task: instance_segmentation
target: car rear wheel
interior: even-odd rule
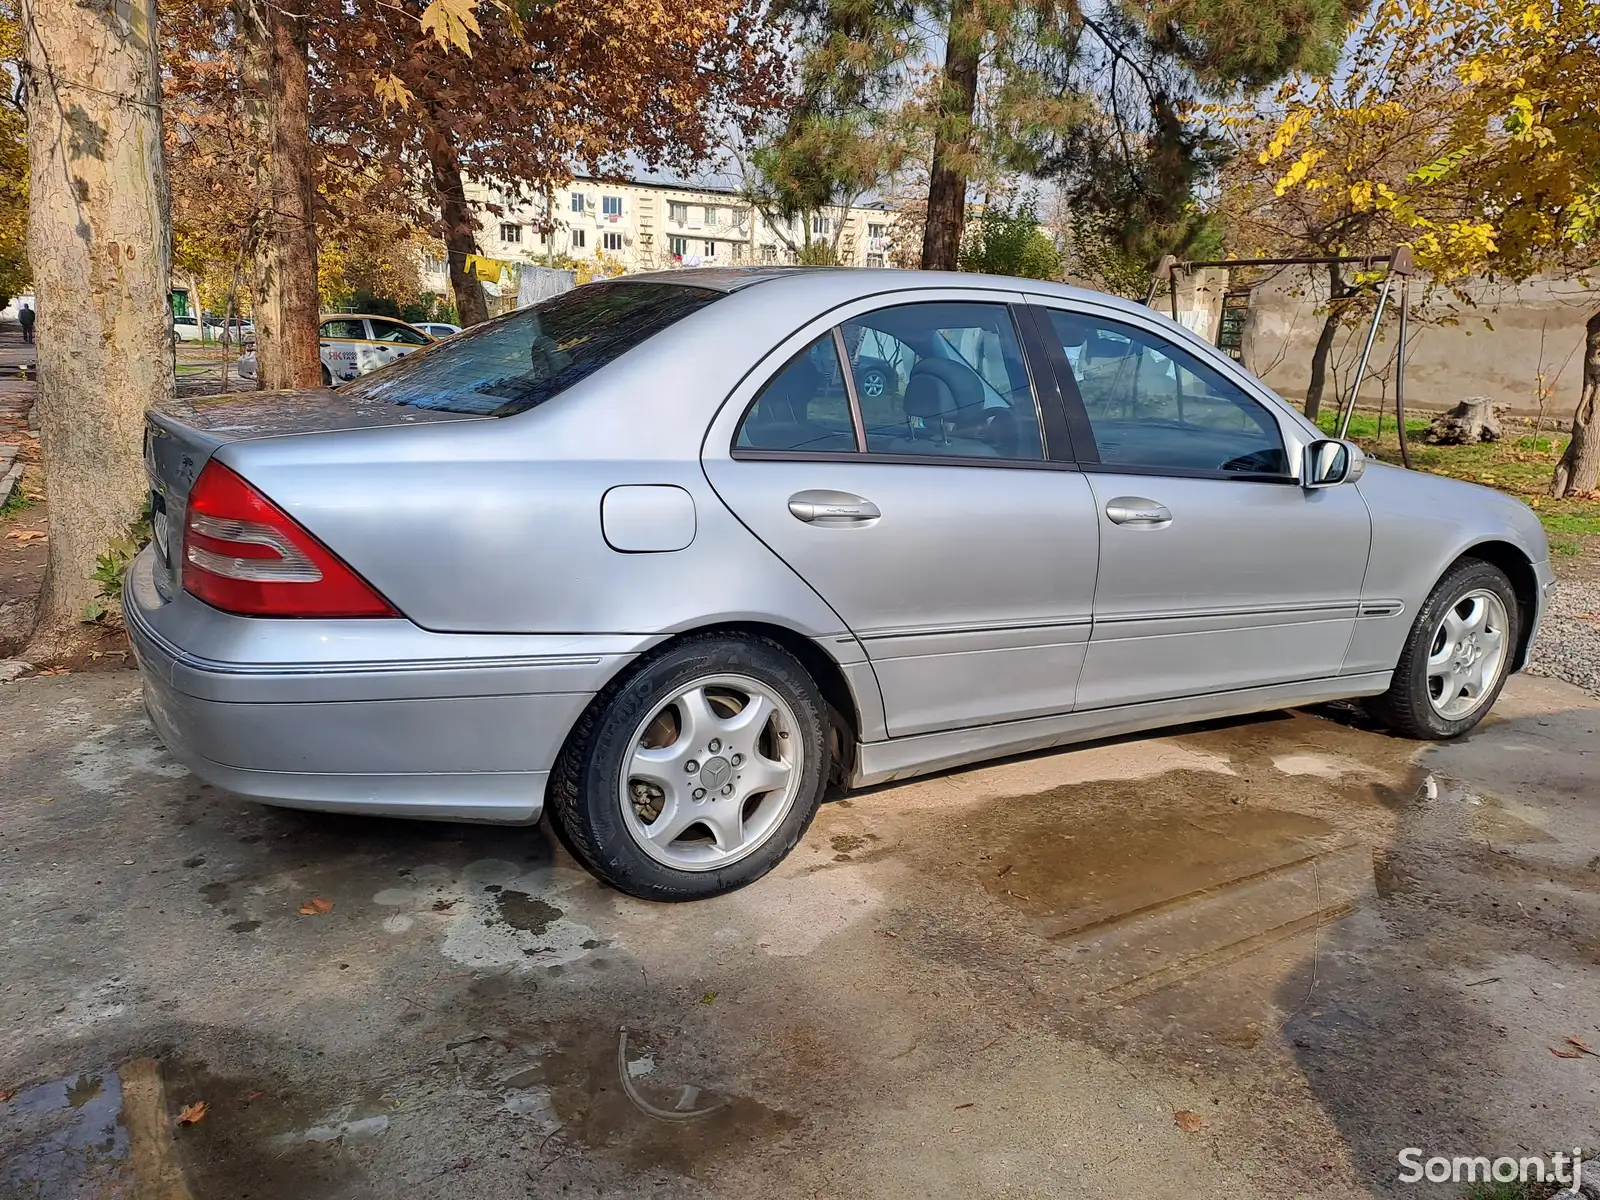
[[[569,848],[596,876],[629,894],[653,900],[690,900],[721,894],[749,884],[776,866],[799,842],[819,806],[828,774],[825,704],[812,678],[784,648],[766,639],[707,635],[678,641],[601,694],[581,720],[554,771],[549,791],[552,816]]]
[[[327,365],[323,363],[321,370],[322,386],[331,388],[333,385],[333,377]]]
[[[1389,692],[1365,702],[1369,712],[1384,725],[1406,736],[1430,741],[1452,738],[1468,732],[1488,713],[1504,685],[1518,641],[1520,613],[1514,589],[1504,572],[1490,563],[1468,559],[1457,564],[1442,578],[1419,611],[1397,664]]]
[[[889,390],[889,383],[887,375],[883,370],[873,367],[862,371],[859,382],[862,395],[875,399],[884,396]]]

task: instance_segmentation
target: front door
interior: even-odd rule
[[[1220,356],[1182,346],[1149,323],[1084,308],[1040,307],[1079,444],[1094,501],[1101,536],[1093,627],[1079,688],[1078,708],[1106,707],[1338,675],[1353,632],[1371,539],[1369,510],[1353,485],[1311,490],[1300,487],[1280,418],[1263,399],[1252,395]]]
[[[826,600],[864,647],[880,682],[889,734],[896,736],[1070,711],[1089,633],[1098,537],[1089,484],[1070,464],[1050,460],[1035,394],[1008,304],[941,299],[867,311],[810,340],[745,391],[731,445],[707,445],[705,465],[710,482],[736,515]]]

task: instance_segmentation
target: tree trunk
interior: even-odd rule
[[[965,221],[965,204],[968,179],[965,158],[970,146],[971,129],[976,100],[981,38],[972,27],[976,20],[972,0],[952,0],[943,69],[940,84],[921,264],[924,270],[957,270]]]
[[[168,181],[163,153],[158,41],[154,0],[126,0],[113,4],[23,0],[31,190],[28,248],[36,293],[40,432],[49,510],[49,561],[26,657],[37,662],[61,655],[88,641],[80,620],[101,586],[89,577],[113,541],[129,534],[147,497],[142,450],[145,411],[173,394],[174,362],[170,292],[171,240]]]
[[[1556,498],[1595,491],[1600,485],[1600,435],[1594,427],[1598,399],[1600,399],[1600,312],[1595,312],[1586,324],[1584,371],[1580,399],[1573,418],[1571,440],[1555,470],[1550,494]]]
[[[468,256],[478,254],[475,219],[466,197],[459,158],[454,147],[445,136],[441,125],[435,123],[428,149],[433,184],[441,218],[441,235],[446,246],[449,276],[456,300],[459,322],[464,328],[488,320],[487,302],[480,280],[468,271]]]
[[[254,317],[256,328],[259,386],[269,389],[315,387],[321,382],[314,162],[309,130],[309,86],[306,19],[266,0],[240,0],[239,19],[246,49],[243,70],[244,109],[257,142],[256,197],[258,208],[253,241]]]
[[[1330,294],[1329,308],[1312,355],[1304,411],[1307,418],[1315,421],[1319,414],[1326,382],[1328,362],[1336,334],[1342,319],[1343,301],[1345,294],[1339,264],[1330,262],[1327,266],[1329,276]]]

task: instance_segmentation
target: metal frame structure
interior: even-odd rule
[[[1153,306],[1161,283],[1166,280],[1170,299],[1170,311],[1174,322],[1178,319],[1177,276],[1206,268],[1269,267],[1356,264],[1369,271],[1382,263],[1386,272],[1347,404],[1341,402],[1337,431],[1340,439],[1346,436],[1393,282],[1397,277],[1400,282],[1398,335],[1396,354],[1396,401],[1397,431],[1403,464],[1410,469],[1411,463],[1405,428],[1404,389],[1405,342],[1408,320],[1409,281],[1416,271],[1412,248],[1403,244],[1394,248],[1388,256],[1295,256],[1291,257],[1180,261],[1173,255],[1164,256],[1158,265],[1145,299],[1146,307]]]

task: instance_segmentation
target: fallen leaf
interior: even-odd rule
[[[898,933],[893,930],[886,930],[884,935],[890,938],[898,938]]]
[[[323,897],[317,896],[305,903],[297,910],[299,915],[325,915],[334,911],[334,904]]]
[[[964,1131],[966,1127],[960,1126],[952,1126],[949,1131],[951,1133],[958,1133]]]
[[[185,1126],[194,1125],[203,1119],[207,1111],[208,1106],[206,1102],[202,1100],[187,1105],[181,1110],[176,1123]]]
[[[1565,1040],[1569,1044],[1577,1049],[1584,1054],[1600,1057],[1600,1052],[1596,1052],[1592,1047],[1575,1037],[1568,1036]]]
[[[717,993],[713,991],[708,991],[703,995],[701,1003],[708,1005],[713,1003],[716,997]]]
[[[0,1103],[7,1103],[16,1093],[16,1089],[0,1089]]]
[[[57,666],[58,667],[51,667],[40,670],[36,673],[39,676],[57,676],[71,673],[69,668]]]
[[[1566,1050],[1555,1047],[1548,1047],[1551,1053],[1558,1058],[1572,1060],[1581,1059],[1584,1055],[1584,1051],[1580,1050]]]
[[[16,529],[7,534],[8,539],[16,540],[25,545],[37,541],[45,539],[48,535],[45,531],[26,529]]]
[[[1202,1118],[1195,1112],[1188,1110],[1178,1110],[1175,1114],[1175,1122],[1182,1131],[1193,1134],[1199,1131],[1204,1123]]]
[[[262,1090],[252,1090],[242,1097],[244,1103],[251,1103],[263,1097],[266,1093]]]

